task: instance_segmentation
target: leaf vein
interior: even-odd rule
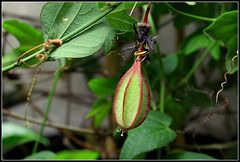
[[[55,23],[53,22],[55,22],[58,15],[59,14],[56,14],[56,15],[52,24],[48,33],[48,36],[46,42],[49,38],[50,34],[52,31],[53,27]],[[58,12],[62,9],[64,2],[63,2],[57,13],[58,13],[60,13]]]
[[[65,29],[62,33],[60,37],[60,38],[64,35],[62,34],[66,34],[65,33],[69,28],[72,24],[76,18],[78,14],[82,7],[82,3],[80,3],[80,6],[77,12],[72,20]]]

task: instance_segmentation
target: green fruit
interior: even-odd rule
[[[113,105],[113,109],[115,120],[119,126],[123,127],[122,133],[127,131],[127,130],[135,128],[142,124],[146,117],[148,113],[150,104],[150,92],[149,87],[145,78],[141,70],[141,62],[139,61],[135,61],[133,65],[125,74],[121,79],[119,82],[115,93]]]

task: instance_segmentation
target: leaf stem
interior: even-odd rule
[[[79,28],[62,38],[60,40],[63,42],[70,41],[68,40],[72,39],[77,36],[83,32],[87,29],[94,25],[97,21],[101,19],[108,14],[122,3],[122,2],[118,3],[117,3],[113,5],[98,16],[85,25]],[[42,49],[37,52],[29,56],[22,60],[25,62],[26,62],[32,59],[39,53],[45,52],[44,51],[44,49]],[[16,63],[14,63],[6,67],[2,68],[2,72],[8,71],[18,66]]]
[[[213,41],[213,43],[212,41],[207,49],[202,55],[191,69],[186,76],[182,81],[177,87],[183,85],[181,84],[187,83],[190,78],[199,66],[203,61],[208,54],[217,43],[217,41]]]
[[[171,6],[169,3],[165,2],[165,3],[170,10],[178,14],[190,17],[196,19],[206,21],[212,22],[216,20],[215,18],[211,18],[199,16],[190,14],[183,12],[180,11]]]
[[[160,66],[160,75],[161,79],[160,86],[160,112],[164,112],[164,107],[165,101],[164,103],[165,93],[165,77],[163,68],[162,55],[160,50],[160,46],[157,40],[156,45],[157,51],[159,64]],[[149,14],[149,23],[152,27],[152,32],[155,37],[157,35],[157,31],[155,27],[155,25],[153,21],[152,16],[153,15]],[[145,10],[146,8],[146,6],[142,6],[144,7]]]
[[[36,142],[35,142],[32,154],[35,154],[37,151],[40,139],[42,135],[43,130],[47,119],[48,113],[50,109],[52,100],[55,90],[56,86],[60,76],[61,70],[58,70],[58,71],[55,76],[54,81],[49,94],[48,102],[46,108],[46,112],[45,110],[43,121],[41,125],[40,131],[37,138]],[[61,66],[60,61],[59,63],[59,69]]]

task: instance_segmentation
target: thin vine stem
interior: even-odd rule
[[[149,86],[150,90],[151,101],[152,109],[155,110],[157,109],[157,106],[155,100],[154,100],[151,86]],[[146,68],[145,64],[142,64],[142,70],[146,79],[149,85],[150,82],[149,77],[147,74]]]
[[[158,58],[160,68],[159,70],[161,79],[160,82],[160,99],[159,97],[160,101],[160,112],[164,112],[165,98],[165,78],[164,71],[163,67],[162,56],[159,43],[158,42],[157,40],[155,47],[156,45]],[[155,27],[155,26],[151,13],[150,13],[148,17],[149,17],[149,23],[152,27],[152,33],[155,37],[157,35],[157,31]],[[162,149],[163,148],[159,148],[158,151],[157,155],[158,157],[156,158],[161,159],[162,153],[161,155]],[[144,10],[148,9],[147,8],[147,6],[143,6]],[[167,150],[169,150],[168,148]]]
[[[43,121],[41,125],[40,131],[37,138],[36,142],[35,142],[32,154],[35,154],[37,151],[40,139],[42,135],[45,124],[48,116],[48,112],[49,112],[51,106],[52,100],[55,90],[57,83],[60,77],[61,71],[62,70],[58,70],[55,76],[54,81],[49,94],[48,101],[47,106],[46,104],[46,109],[44,114]],[[60,61],[59,63],[59,69],[61,66]]]
[[[23,59],[22,60],[22,61],[27,62],[27,61],[32,59],[39,53],[45,52],[44,51],[44,49],[42,49],[37,52]],[[16,63],[14,63],[6,67],[4,67],[2,68],[2,72],[8,71],[18,66]]]
[[[72,32],[64,37],[60,39],[63,42],[65,42],[70,40],[74,38],[83,32],[91,27],[98,21],[104,17],[112,11],[122,3],[123,2],[118,2],[120,3],[117,3],[113,5],[107,9],[102,13],[94,19],[92,20],[88,23]],[[32,59],[39,53],[45,52],[44,51],[44,49],[42,49],[37,52],[21,60],[25,62],[26,62]],[[8,71],[18,66],[16,63],[14,63],[6,67],[2,68],[2,72]],[[52,44],[51,48],[54,47]]]
[[[157,40],[156,45],[157,51],[159,64],[160,66],[160,75],[161,79],[160,84],[160,112],[164,112],[165,102],[164,100],[165,96],[165,77],[164,72],[162,59],[162,55],[160,50],[160,46]],[[157,31],[155,27],[155,25],[153,21],[152,16],[153,15],[149,14],[149,23],[152,27],[152,33],[155,37],[157,35]],[[145,10],[146,8],[146,6],[142,6],[144,7]]]
[[[181,86],[183,84],[188,82],[188,81],[194,73],[199,66],[203,61],[205,58],[217,43],[217,41],[215,41],[211,42],[211,43],[207,49],[198,60],[190,70],[183,80],[177,87]]]
[[[165,3],[169,9],[175,13],[190,17],[196,19],[206,21],[212,22],[216,20],[215,18],[211,18],[199,16],[186,13],[178,10],[171,6],[169,3],[165,2]]]

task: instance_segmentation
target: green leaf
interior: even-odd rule
[[[185,88],[185,90],[184,94],[178,94],[180,95],[175,97],[175,98],[181,101],[182,101],[181,104],[192,107],[205,108],[213,107],[214,105],[210,96],[207,92],[197,89],[196,89],[192,87],[187,87],[189,88]]]
[[[210,41],[207,38],[204,34],[201,34],[194,36],[187,44],[184,50],[184,54],[187,55],[191,54],[197,50],[203,47],[207,47],[208,46]]]
[[[165,4],[160,2],[161,3],[155,3],[152,5],[151,6],[151,12],[153,16],[154,14],[153,18],[153,22],[159,22],[159,21],[162,17],[164,15],[169,13],[169,11],[166,5]],[[157,26],[155,27],[159,27],[158,23],[154,24]]]
[[[54,160],[97,160],[99,158],[100,154],[99,152],[91,150],[74,150],[68,151],[70,150],[67,150],[63,151],[56,153],[56,158],[55,156]]]
[[[163,158],[166,159],[171,159],[186,160],[218,160],[216,159],[215,158],[205,154],[193,152],[189,152],[187,151],[185,152],[181,152],[168,154],[168,155]]]
[[[237,22],[238,11],[229,11],[231,12],[227,12],[218,17],[212,24],[205,29],[204,28],[204,32],[208,37],[223,41],[226,46],[228,49],[228,51],[226,59],[226,68],[228,72],[231,68],[231,65],[232,59],[237,53],[237,47],[238,41],[237,43],[238,37],[237,31],[238,27]],[[234,66],[234,67],[230,74],[232,74],[238,70],[238,67],[237,62]]]
[[[2,67],[5,67],[12,64],[16,62],[22,54],[36,46],[43,43],[44,42],[42,32],[41,32],[33,27],[25,23],[17,21],[18,20],[7,20],[3,22],[3,28],[7,30],[6,31],[10,32],[12,35],[16,37],[20,44],[20,46],[3,55],[2,60]],[[25,62],[31,65],[36,63],[40,61],[35,58],[33,60]],[[35,50],[30,53],[24,56],[25,58],[38,50]],[[20,66],[16,68],[26,68],[25,64]]]
[[[114,78],[93,78],[95,79],[91,79],[88,83],[89,86],[92,91],[96,94],[100,96],[104,96],[113,95],[116,89],[118,83],[118,79]]]
[[[3,148],[7,148],[22,144],[28,142],[36,140],[37,135],[32,129],[28,128],[12,123],[8,122],[4,122],[2,125],[2,134]],[[45,138],[41,138],[40,142],[45,145],[49,145],[49,140]]]
[[[192,6],[192,5],[196,5],[196,2],[185,2],[189,5]]]
[[[20,46],[16,48],[15,48],[9,52],[2,56],[2,67],[5,67],[14,63],[18,60],[21,55],[32,48],[34,47],[32,46]],[[35,58],[36,59],[26,62],[31,65],[32,64],[34,64],[40,61],[38,60]],[[38,50],[34,50],[34,51],[30,53],[25,56],[26,57],[32,54],[32,53],[37,51]],[[26,66],[22,64],[19,68],[26,68]]]
[[[26,158],[23,159],[25,160],[51,160],[55,158],[56,156],[56,154],[55,153],[51,151],[45,150],[46,151],[41,151],[26,157]]]
[[[102,9],[103,7],[107,7],[107,2],[96,2],[99,8]],[[111,4],[110,2],[109,4]]]
[[[118,10],[123,10],[132,9],[135,4],[135,2],[123,2],[122,4],[118,6],[115,10],[117,11]],[[112,3],[108,2],[97,2],[98,6],[98,7],[102,9],[103,7],[107,7],[107,5],[112,5],[117,2],[110,2]],[[137,5],[134,7],[136,8],[141,6],[147,4],[147,2],[137,2]]]
[[[137,20],[130,16],[129,15],[126,11],[127,10],[116,10],[119,8],[116,8],[113,12],[109,13],[106,17],[111,27],[117,30],[124,32],[131,32],[135,31],[133,29],[133,23],[137,24],[138,22]],[[119,7],[121,7],[120,5]]]
[[[75,2],[66,2],[68,3],[61,2],[57,3],[53,2],[47,2],[43,7],[41,11],[40,18],[43,34],[45,42],[49,39],[58,39],[69,33],[74,30],[71,26],[72,24],[76,23],[75,16],[77,19],[78,14],[82,14],[84,17],[84,13],[85,11],[90,9],[91,11],[91,8],[86,9],[83,5],[83,3]],[[86,23],[86,19],[84,20],[82,21]]]
[[[171,73],[177,68],[178,64],[178,58],[176,54],[171,54],[173,55],[168,55],[167,57],[163,58],[163,62],[164,72],[165,74],[169,74]]]
[[[107,53],[118,44],[114,43],[112,43],[111,39],[116,39],[116,37],[115,33],[117,33],[117,31],[113,29],[111,29],[103,44],[104,53],[105,51]]]
[[[217,41],[215,46],[212,48],[210,52],[213,59],[218,60],[220,59],[220,53],[221,55],[220,51],[220,47],[221,41]]]
[[[15,36],[18,41],[19,41],[21,47],[22,46],[35,46],[40,44],[44,42],[42,32],[27,24],[22,22],[20,22],[16,20],[7,20],[3,22],[3,28],[10,33]]]
[[[79,28],[89,23],[94,18],[102,13],[98,8],[95,3],[67,2],[62,2],[58,3],[52,2],[48,2],[43,6],[41,13],[41,23],[45,40],[50,39],[59,39],[65,36]],[[80,35],[64,44],[58,48],[52,53],[51,57],[55,58],[55,59],[63,57],[74,58],[80,58],[88,56],[98,51],[102,45],[110,29],[110,27],[106,19],[103,18],[91,26],[86,29],[82,31]]]
[[[92,116],[94,116],[94,125],[95,127],[99,127],[100,126],[102,122],[105,118],[110,110],[112,106],[112,102],[107,101],[105,97],[101,97],[97,98],[97,99],[92,107],[92,108],[88,114],[87,113],[86,118],[88,118]]]
[[[182,129],[183,124],[185,121],[190,110],[187,106],[179,104],[180,103],[175,100],[174,99],[171,93],[169,93],[166,98],[166,110],[165,114],[166,113],[174,119],[170,126],[171,126],[171,128],[175,130],[179,130]]]
[[[159,83],[160,73],[159,69],[160,69],[159,61],[156,59],[152,59],[151,57],[151,63],[147,66],[146,67],[146,68],[149,73],[148,72],[149,82],[149,86],[153,88],[152,89],[157,85],[158,87]]]
[[[138,155],[167,145],[167,144],[171,142],[175,139],[176,135],[174,131],[169,128],[169,126],[171,122],[171,118],[165,114],[157,111],[149,111],[148,115],[146,119],[143,123],[143,124],[136,128],[128,131],[128,136],[122,148],[120,155],[120,159],[123,160],[132,159]]]
[[[202,31],[203,31],[204,28],[203,27],[199,27],[199,28],[188,36],[181,42],[180,47],[180,51],[186,56],[193,54],[198,50],[201,48],[208,48],[212,41],[208,39],[209,38],[205,36],[207,35],[204,35]],[[211,55],[213,59],[218,60],[220,59],[220,41],[217,41],[216,45],[214,47],[210,52]]]
[[[211,41],[203,34],[199,34],[195,36],[191,39],[189,41],[185,47],[184,52],[185,55],[188,55],[193,54],[193,53],[201,48],[207,48],[211,43]],[[210,52],[212,56],[215,60],[218,60],[220,57],[220,41],[218,41],[217,44]]]
[[[91,150],[65,150],[63,151],[62,151],[55,153],[51,151],[42,151],[38,152],[35,154],[29,156],[24,159],[25,160],[97,160],[99,158],[100,154],[99,152]]]

